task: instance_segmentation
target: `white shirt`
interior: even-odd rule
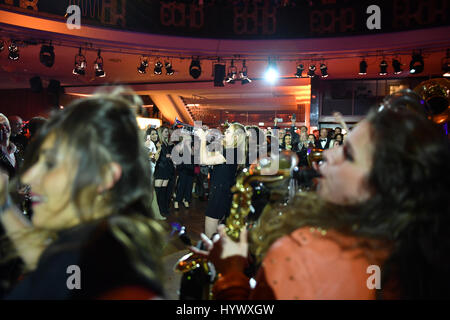
[[[145,144],[146,147],[148,148],[149,152],[153,153],[157,153],[157,149],[155,145],[152,140],[147,140]],[[151,159],[150,159],[152,174],[154,173],[156,164],[155,162],[151,161]]]

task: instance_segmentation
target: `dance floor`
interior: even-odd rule
[[[170,234],[172,228],[172,224],[176,223],[186,227],[186,232],[191,239],[193,244],[196,244],[200,239],[200,233],[204,231],[204,213],[206,210],[207,201],[203,201],[194,198],[189,209],[184,208],[180,202],[180,209],[177,211],[173,209],[173,205],[171,203],[170,214],[168,219],[162,222]],[[188,252],[185,245],[174,236],[169,238],[169,242],[166,247],[164,258],[165,270],[165,287],[168,300],[169,299],[178,299],[178,292],[180,284],[181,275],[173,271],[173,268],[178,259],[180,258]]]

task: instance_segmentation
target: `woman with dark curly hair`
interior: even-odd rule
[[[163,238],[163,229],[154,219],[150,208],[152,189],[151,173],[148,158],[131,104],[120,96],[112,95],[102,95],[78,100],[56,114],[43,125],[27,149],[27,156],[18,179],[31,187],[33,214],[31,222],[15,206],[7,193],[8,178],[1,174],[0,195],[0,219],[15,250],[11,256],[19,256],[24,261],[27,273],[8,295],[8,299],[150,299],[163,295],[161,258]]]
[[[236,243],[226,236],[223,225],[215,242],[204,240],[210,252],[191,249],[199,254],[208,256],[221,274],[213,289],[216,299],[388,299],[449,298],[450,240],[448,233],[450,225],[450,185],[448,177],[450,172],[450,154],[448,141],[441,129],[425,117],[406,107],[420,108],[420,101],[412,98],[412,92],[404,92],[373,111],[351,131],[342,146],[324,152],[325,162],[317,168],[322,176],[319,180],[317,193],[306,193],[298,195],[290,206],[263,215],[257,228],[250,232],[250,246],[260,265],[253,291],[243,271],[247,262],[248,246],[245,231],[241,233],[240,242]]]

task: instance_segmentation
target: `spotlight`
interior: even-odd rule
[[[298,66],[297,64],[297,71],[294,75],[298,78],[301,78],[302,76],[302,74],[304,70],[304,66],[303,64],[299,64]]]
[[[229,67],[226,81],[227,83],[234,84],[237,77],[237,70],[235,66],[234,65],[234,60],[231,61],[231,66]]]
[[[174,73],[174,71],[171,63],[169,62],[165,62],[166,75],[173,75]]]
[[[74,75],[85,75],[85,71],[87,62],[85,56],[83,55],[82,54],[81,48],[79,48],[79,53],[75,56],[75,60],[73,72]]]
[[[40,52],[40,62],[45,66],[49,68],[50,68],[54,65],[55,59],[54,47],[51,45],[42,45]]]
[[[394,69],[394,74],[398,74],[402,73],[401,64],[399,60],[395,59],[394,59],[392,63],[392,65]]]
[[[388,64],[387,63],[385,60],[382,60],[380,64],[380,70],[379,74],[382,75],[386,75],[388,74],[387,71]]]
[[[363,59],[360,63],[359,68],[359,75],[366,75],[367,73],[367,68],[368,66],[366,61],[364,60]]]
[[[252,81],[252,80],[248,78],[248,74],[246,65],[246,61],[244,59],[242,69],[240,72],[239,79],[240,77],[241,83],[242,85],[253,82]]]
[[[271,84],[273,84],[278,80],[279,76],[279,75],[275,62],[270,60],[270,57],[269,59],[268,67],[267,69],[264,76],[266,80],[267,81]]]
[[[193,58],[190,65],[189,70],[190,75],[195,79],[199,78],[202,72],[199,58],[198,57],[195,59]]]
[[[421,54],[413,53],[411,62],[410,63],[410,73],[415,74],[417,74],[423,72],[424,68],[424,63],[423,58]]]
[[[103,59],[101,56],[101,50],[98,50],[98,55],[94,63],[95,76],[98,77],[105,77],[106,75],[106,74],[103,68]]]
[[[321,64],[320,69],[321,73],[321,77],[324,78],[328,77],[327,66],[325,64]]]
[[[16,41],[11,41],[11,42],[8,49],[9,51],[8,59],[9,58],[11,60],[16,61],[18,60],[20,56],[19,54],[19,50],[15,42]]]
[[[145,74],[146,72],[146,70],[149,64],[148,63],[148,58],[146,57],[142,57],[140,62],[140,66],[137,69],[140,74]]]
[[[157,75],[161,75],[162,73],[163,64],[159,61],[158,60],[155,64],[154,70],[154,74]]]
[[[310,65],[309,68],[308,73],[308,77],[312,78],[316,76],[315,72],[316,68],[317,67],[313,64],[314,65]]]
[[[447,49],[446,59],[445,57],[443,60],[442,66],[443,76],[446,77],[450,77],[450,49]]]

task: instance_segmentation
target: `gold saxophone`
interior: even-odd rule
[[[430,110],[427,109],[429,118],[434,122],[439,124],[444,123],[449,121],[450,113],[450,80],[443,78],[437,78],[424,81],[414,88],[414,91],[424,100],[429,104]]]
[[[284,181],[291,177],[293,170],[298,163],[297,155],[291,151],[285,150],[280,152],[278,157],[274,156],[267,158],[260,159],[257,163],[252,165],[244,170],[238,177],[235,185],[232,189],[233,195],[231,210],[230,214],[226,221],[226,233],[233,241],[238,241],[241,229],[246,227],[246,219],[251,209],[251,199],[254,192],[250,184],[254,181],[258,181],[268,184],[272,184]],[[176,264],[174,269],[178,272],[185,273],[197,268],[202,267],[208,274],[209,268],[206,259],[196,257],[193,253],[189,253],[181,258]]]

